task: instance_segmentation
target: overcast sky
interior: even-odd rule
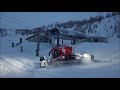
[[[13,28],[31,28],[38,27],[44,25],[46,25],[58,22],[65,22],[71,20],[79,20],[83,19],[88,18],[91,16],[95,16],[99,13],[101,12],[0,12],[1,20],[1,25],[2,27]],[[104,14],[107,12],[102,13]]]

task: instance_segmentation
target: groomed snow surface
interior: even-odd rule
[[[114,38],[109,39],[108,43],[90,43],[88,42],[78,43],[75,45],[70,45],[69,43],[70,42],[66,40],[66,45],[68,42],[68,44],[74,48],[74,52],[76,53],[80,53],[85,52],[94,55],[96,60],[100,61],[98,62],[93,62],[77,64],[64,66],[51,66],[44,68],[40,68],[39,65],[39,57],[37,57],[35,56],[35,52],[37,44],[33,42],[28,42],[24,39],[23,38],[23,42],[21,45],[13,48],[11,47],[11,43],[12,41],[16,43],[19,42],[18,36],[14,36],[8,37],[10,36],[6,37],[0,37],[0,77],[3,78],[46,78],[115,78],[120,77],[120,48],[119,43],[120,45],[120,39],[116,38],[112,37]],[[49,44],[45,43],[40,43],[40,56],[44,56],[48,57],[48,53],[53,46]],[[23,47],[23,52],[20,52],[20,46],[22,45]]]

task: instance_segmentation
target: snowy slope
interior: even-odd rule
[[[71,45],[76,53],[79,52],[85,52],[93,54],[96,58],[100,60],[102,62],[98,62],[84,63],[80,65],[65,66],[57,67],[46,68],[40,69],[38,66],[37,68],[35,63],[38,63],[39,66],[39,57],[36,57],[35,55],[36,43],[34,43],[24,42],[23,46],[26,51],[21,52],[15,48],[11,48],[8,42],[7,41],[11,38],[7,37],[5,37],[1,39],[1,54],[0,65],[1,63],[0,70],[0,77],[35,77],[33,78],[40,77],[60,77],[58,78],[65,77],[120,77],[120,73],[119,58],[120,54],[119,53],[119,39],[115,38],[108,43],[82,43],[75,45]],[[40,54],[41,56],[45,55],[47,58],[48,54],[48,53],[52,46],[51,46],[47,44],[41,44],[40,49],[41,50]],[[3,58],[4,60],[6,62],[3,62]],[[112,47],[114,48],[111,48]]]
[[[101,36],[109,38],[108,39],[112,37],[117,37],[117,35],[119,31],[120,15],[116,15],[114,16],[110,16],[112,17],[102,19],[101,21],[91,22],[93,23],[88,22],[88,23],[82,25],[74,23],[72,24],[75,24],[71,27],[67,27],[67,29],[62,27],[59,29],[64,29],[72,32],[73,31],[78,31],[82,32],[86,34],[86,36]]]
[[[114,16],[111,16],[113,17],[103,19],[101,22],[94,22],[93,24],[89,23],[88,25],[84,25],[81,27],[85,28],[86,35],[89,36],[101,36],[109,38],[114,36],[115,38],[117,35],[117,33],[115,33],[115,28],[118,29],[118,25],[120,20],[120,16],[118,15]],[[92,29],[92,33],[88,33],[88,32],[90,28]],[[89,25],[89,26],[87,29],[86,27]]]

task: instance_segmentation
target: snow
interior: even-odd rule
[[[100,43],[94,43],[86,42],[78,43],[75,45],[70,45],[70,41],[69,40],[65,40],[65,44],[66,44],[73,47],[75,53],[81,53],[86,52],[86,53],[94,55],[96,60],[98,60],[98,62],[94,62],[92,61],[88,63],[85,63],[70,65],[65,66],[61,65],[57,67],[55,66],[51,66],[44,68],[40,68],[39,66],[39,62],[40,56],[50,57],[48,55],[48,54],[53,45],[52,45],[45,43],[40,43],[40,55],[39,57],[35,56],[36,55],[35,52],[37,45],[37,43],[33,42],[29,42],[26,40],[25,40],[28,36],[15,35],[12,31],[12,36],[0,37],[0,53],[0,77],[3,78],[17,78],[15,77],[22,78],[97,78],[119,78],[120,76],[120,55],[119,50],[120,52],[120,45],[119,47],[120,41],[120,39],[115,37],[110,38],[108,41],[108,43],[104,43],[98,42]],[[112,18],[108,18],[100,22],[101,23],[97,30],[101,33],[103,32],[99,30],[104,30],[103,27],[106,22],[107,28],[108,27],[109,28],[111,24],[109,24],[107,26],[107,21],[108,23],[109,19],[112,20]],[[12,48],[11,45],[12,42],[17,43],[19,43],[19,38],[23,38],[23,43],[18,46],[16,46]],[[23,46],[23,52],[20,52],[20,46]],[[105,36],[107,33],[102,34]]]
[[[79,36],[80,35],[85,36],[84,33],[78,31],[74,31],[74,29],[73,28],[69,28],[67,29],[59,29],[61,34],[66,35],[66,34],[71,35],[75,35]]]
[[[120,56],[119,51],[119,39],[115,38],[111,39],[112,40],[108,43],[88,43],[86,42],[75,45],[71,45],[76,53],[80,53],[84,52],[92,54],[96,57],[94,58],[101,60],[101,62],[96,62],[82,63],[81,65],[77,65],[54,67],[42,68],[36,67],[36,62],[39,66],[39,57],[36,57],[35,55],[36,43],[32,43],[25,41],[24,44],[22,44],[25,50],[22,52],[21,52],[15,48],[11,48],[8,42],[9,38],[10,37],[3,37],[1,40],[1,46],[0,71],[0,77],[21,77],[19,78],[28,77],[38,78],[41,77],[48,77],[46,78],[53,77],[63,78],[82,77],[120,77],[119,57]],[[52,46],[49,46],[51,45],[41,43],[40,46],[40,51],[41,49],[40,56],[44,56],[48,57],[48,53]],[[3,60],[3,59],[7,62],[2,62]],[[28,46],[29,44],[29,48]],[[8,66],[10,67],[7,67]]]
[[[108,18],[103,19],[101,22],[95,22],[92,24],[90,24],[91,28],[93,31],[93,33],[88,33],[88,31],[89,27],[86,31],[86,35],[89,36],[101,36],[105,37],[112,36],[112,35],[114,31],[115,25],[117,25],[118,24],[120,19],[119,16],[120,15],[118,15]],[[97,25],[97,28],[94,28],[94,25]],[[86,25],[84,25],[81,27],[86,27]],[[112,25],[112,29],[111,27]],[[117,19],[114,19],[115,18]],[[96,33],[95,34],[95,32],[96,32]]]

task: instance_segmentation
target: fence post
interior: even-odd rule
[[[23,52],[23,46],[21,46],[21,52]]]
[[[20,38],[20,43],[22,43],[22,38]]]
[[[12,42],[12,47],[14,47],[14,42]]]

